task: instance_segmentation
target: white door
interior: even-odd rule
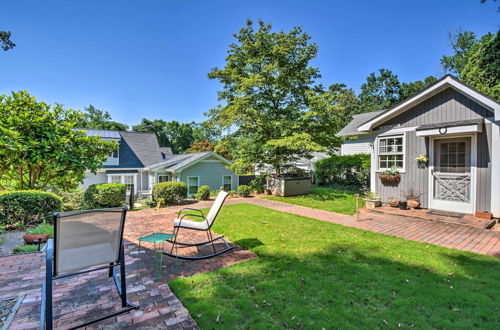
[[[472,169],[472,162],[471,137],[462,137],[458,138],[453,138],[433,139],[433,157],[431,169],[430,192],[430,208],[440,210],[463,213],[473,213],[473,199],[474,195],[472,190],[474,177]]]

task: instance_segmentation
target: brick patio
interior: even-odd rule
[[[130,312],[95,325],[94,328],[155,328],[187,329],[198,328],[195,322],[167,285],[168,281],[177,277],[193,275],[197,273],[210,271],[236,263],[250,260],[256,257],[254,254],[237,246],[233,250],[218,257],[207,260],[193,261],[179,261],[179,269],[176,268],[176,259],[165,257],[164,261],[165,268],[159,281],[153,269],[153,252],[147,248],[144,253],[137,254],[137,238],[153,231],[170,232],[174,213],[182,207],[173,207],[160,210],[150,209],[128,213],[125,233],[127,273],[129,300],[140,305],[140,310]],[[500,233],[467,225],[371,212],[363,212],[358,217],[320,210],[258,198],[235,198],[227,200],[226,204],[248,203],[272,209],[357,228],[427,243],[500,257]],[[57,328],[63,329],[95,317],[96,313],[111,311],[119,305],[119,298],[105,270],[72,278],[57,281],[55,288],[55,316]],[[26,295],[12,324],[12,329],[31,329],[38,328],[41,283],[44,275],[43,253],[0,258],[0,298]],[[205,208],[211,205],[211,200],[189,205],[195,208]],[[204,234],[192,233],[191,239],[204,239]]]
[[[87,329],[109,327],[116,329],[140,328],[161,329],[197,329],[198,327],[182,304],[171,291],[167,284],[169,280],[179,277],[191,276],[197,273],[210,271],[236,263],[251,260],[257,256],[233,243],[234,249],[218,257],[207,260],[191,261],[179,260],[178,270],[175,258],[163,257],[164,269],[158,279],[154,270],[154,253],[149,249],[144,249],[144,253],[138,253],[137,238],[153,230],[168,232],[172,231],[171,223],[174,216],[170,211],[149,213],[147,209],[145,212],[129,212],[125,229],[128,300],[139,305],[140,309],[98,323]],[[97,315],[118,310],[121,305],[113,281],[107,275],[107,270],[102,270],[56,281],[54,293],[54,316],[56,329],[64,329],[97,318]],[[44,253],[37,253],[0,258],[0,298],[25,295],[10,329],[35,329],[39,327],[39,318],[41,294],[41,286],[44,276]],[[193,232],[189,237],[194,240],[202,240],[206,238],[203,233]]]

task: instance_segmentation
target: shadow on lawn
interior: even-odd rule
[[[349,244],[330,244],[318,251],[307,253],[299,247],[290,249],[288,253],[272,251],[267,246],[255,246],[252,239],[240,239],[237,243],[259,255],[258,259],[197,277],[172,281],[169,284],[202,328],[244,328],[275,327],[298,328],[369,328],[401,327],[432,328],[470,328],[474,327],[497,328],[499,321],[498,316],[493,311],[497,309],[500,287],[496,278],[500,271],[500,262],[489,257],[456,251],[431,251],[428,256],[439,261],[437,266],[427,261],[425,267],[420,259],[413,261],[407,255],[405,261],[397,261],[398,257],[383,250]],[[209,308],[216,303],[220,308]]]

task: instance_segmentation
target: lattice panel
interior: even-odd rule
[[[434,182],[435,186],[434,193],[434,199],[450,201],[466,202],[470,202],[471,180],[471,175],[462,175],[458,176],[444,175],[434,174]]]

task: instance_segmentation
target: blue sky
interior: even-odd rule
[[[276,30],[287,29],[301,24],[319,46],[319,54],[312,64],[319,68],[323,76],[321,82],[326,85],[340,81],[357,90],[368,74],[382,67],[393,70],[402,81],[413,81],[429,75],[441,76],[442,72],[439,63],[440,56],[449,52],[447,45],[447,32],[460,28],[474,31],[479,35],[499,29],[500,17],[496,10],[500,3],[490,0],[483,4],[476,0],[317,1],[213,1],[178,0],[34,1],[4,1],[0,15],[0,30],[10,30],[17,47],[7,52],[0,51],[0,95],[15,90],[27,90],[40,100],[50,103],[63,103],[67,108],[80,109],[89,104],[110,112],[115,120],[129,124],[136,124],[144,117],[151,119],[179,120],[183,122],[204,120],[203,113],[217,104],[218,82],[206,78],[211,67],[223,65],[228,46],[234,39],[231,35],[243,27],[247,18],[270,22]]]

